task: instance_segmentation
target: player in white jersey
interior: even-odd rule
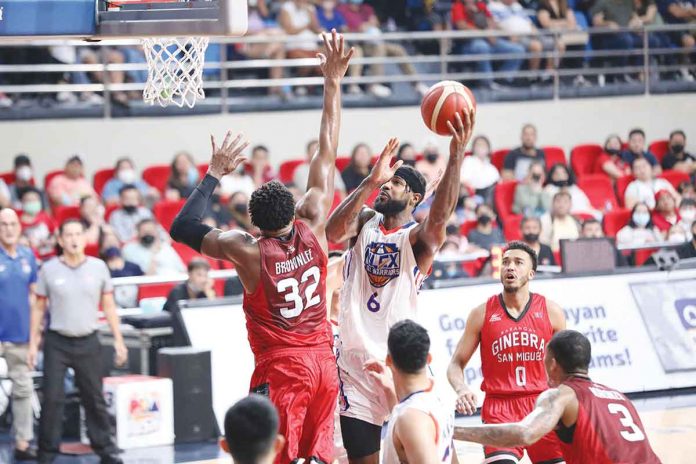
[[[450,128],[452,136],[449,161],[433,199],[427,218],[420,224],[414,223],[412,213],[426,193],[426,181],[420,173],[399,161],[390,166],[399,141],[391,138],[368,177],[336,209],[327,223],[327,236],[330,241],[339,243],[350,239],[351,246],[346,256],[339,320],[339,352],[338,357],[341,410],[341,426],[344,444],[351,464],[377,464],[379,459],[381,427],[389,416],[390,408],[375,382],[364,372],[364,363],[372,359],[385,359],[389,327],[396,322],[415,316],[418,290],[424,278],[430,271],[435,254],[444,242],[446,225],[455,207],[459,195],[461,166],[474,124],[473,114],[463,113]],[[373,209],[363,206],[376,187],[381,189]]]
[[[424,328],[411,320],[405,320],[394,324],[389,333],[386,363],[391,372],[391,377],[381,363],[369,362],[366,366],[368,372],[382,387],[390,403],[394,404],[388,426],[383,448],[382,464],[416,463],[421,464],[451,463],[455,451],[453,445],[454,419],[454,403],[447,405],[433,390],[433,380],[428,376],[427,367],[431,360],[429,335]]]

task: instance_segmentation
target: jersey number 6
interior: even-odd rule
[[[282,280],[277,283],[277,291],[281,294],[285,293],[285,301],[295,305],[290,308],[284,308],[280,310],[280,314],[285,318],[293,318],[299,316],[303,310],[318,304],[321,300],[319,295],[315,295],[314,293],[319,283],[320,273],[318,266],[313,266],[305,271],[302,275],[300,282],[293,278],[287,278]],[[299,292],[299,284],[308,282],[311,277],[312,282],[307,285],[304,294],[305,300],[304,302]]]

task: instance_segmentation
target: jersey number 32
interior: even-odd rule
[[[299,316],[303,310],[311,307],[321,302],[320,296],[314,294],[319,283],[320,275],[320,271],[317,266],[313,266],[305,271],[302,275],[300,281],[294,278],[288,278],[280,280],[277,284],[277,292],[284,295],[286,302],[293,303],[293,307],[284,308],[280,310],[280,314],[285,318],[293,318]],[[300,293],[300,285],[309,282],[304,291],[304,301]]]

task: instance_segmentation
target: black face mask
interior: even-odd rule
[[[424,155],[425,159],[430,163],[435,163],[437,160],[439,156],[439,154],[437,153],[428,153]]]
[[[677,154],[682,152],[684,149],[684,145],[680,144],[675,144],[671,146],[671,150],[673,154]]]
[[[415,160],[411,159],[409,160],[401,160],[403,161],[403,165],[412,166],[412,167],[415,166],[416,162]]]
[[[491,223],[492,219],[492,217],[488,215],[485,214],[480,216],[477,219],[478,224],[485,226]]]
[[[523,238],[525,242],[530,243],[535,243],[537,242],[539,238],[539,234],[529,233],[525,234],[523,234]]]
[[[458,235],[459,233],[459,227],[453,224],[451,224],[446,227],[446,235]]]
[[[550,182],[555,186],[560,187],[567,187],[569,184],[569,182],[566,178],[565,180],[554,181]]]
[[[124,204],[123,209],[126,213],[130,215],[134,214],[137,210],[138,207],[133,205],[125,205]]]
[[[247,204],[241,203],[237,204],[236,204],[233,206],[233,210],[239,214],[245,215],[246,214],[247,214],[248,209]]]
[[[154,235],[145,235],[140,238],[140,240],[141,244],[146,247],[149,247],[153,245],[156,239]]]
[[[539,182],[540,181],[542,176],[539,174],[532,174],[531,176],[531,180],[535,182]]]
[[[611,155],[617,155],[621,152],[620,151],[619,149],[611,149],[607,148],[606,150],[605,148],[605,152]]]

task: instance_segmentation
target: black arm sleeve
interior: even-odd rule
[[[207,174],[191,194],[182,209],[176,217],[171,227],[170,234],[171,238],[176,241],[187,245],[200,253],[203,239],[207,233],[211,231],[212,227],[201,223],[202,218],[207,208],[210,199],[218,183],[217,179]]]

